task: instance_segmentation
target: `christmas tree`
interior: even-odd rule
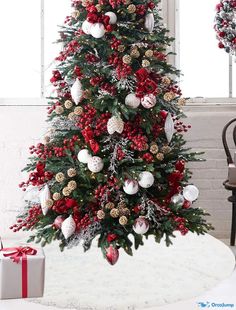
[[[173,39],[168,37],[168,32],[163,25],[157,0],[72,0],[73,13],[65,19],[65,25],[61,28],[59,41],[64,46],[57,59],[57,65],[50,80],[56,91],[56,96],[49,98],[48,118],[50,129],[43,142],[30,147],[31,158],[25,170],[29,172],[29,179],[19,185],[27,193],[25,209],[11,228],[15,231],[22,229],[36,231],[29,241],[35,241],[43,246],[59,239],[61,250],[82,243],[85,250],[89,249],[94,238],[98,239],[98,245],[109,262],[113,264],[117,261],[120,247],[131,256],[133,245],[136,250],[143,242],[143,237],[154,236],[157,243],[164,237],[167,245],[171,244],[174,231],[179,231],[184,235],[189,231],[203,234],[213,227],[205,221],[204,210],[191,206],[198,196],[198,189],[189,183],[191,173],[186,166],[187,161],[197,160],[197,154],[186,148],[184,134],[190,126],[180,121],[183,116],[182,106],[185,102],[176,80],[180,72],[167,62],[168,49]]]

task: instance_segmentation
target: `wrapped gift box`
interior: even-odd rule
[[[0,299],[6,299],[34,297],[42,297],[44,289],[45,261],[45,257],[42,248],[31,246],[23,246],[19,247],[3,248],[0,251]]]

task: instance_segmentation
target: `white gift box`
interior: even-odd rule
[[[19,298],[38,297],[42,297],[44,289],[45,265],[45,258],[44,253],[42,249],[34,246],[26,246],[22,247],[3,248],[0,252],[0,299],[14,299]],[[22,253],[24,250],[21,249],[26,249],[26,254]],[[19,261],[13,261],[14,257]],[[34,252],[32,250],[36,250],[36,253]],[[30,253],[33,252],[34,254]]]

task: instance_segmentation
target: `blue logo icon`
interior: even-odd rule
[[[201,308],[210,308],[211,304],[210,306],[210,302],[198,302],[198,306]]]

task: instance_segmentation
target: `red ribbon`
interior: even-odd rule
[[[28,271],[27,256],[30,255],[35,255],[37,254],[37,250],[30,247],[13,247],[11,248],[4,248],[0,250],[0,251],[4,251],[9,252],[11,253],[4,254],[3,253],[4,257],[10,257],[13,261],[14,262],[18,264],[20,261],[21,259],[22,261],[22,298],[27,298],[28,296]]]

